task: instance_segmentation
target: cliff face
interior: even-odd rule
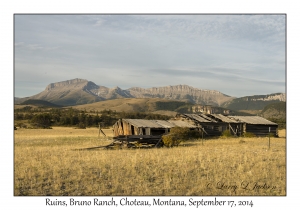
[[[49,84],[45,89],[45,90],[35,95],[30,97],[30,99],[38,99],[47,101],[51,102],[55,104],[66,106],[73,105],[91,103],[101,101],[106,99],[101,97],[94,94],[93,95],[93,91],[98,90],[99,86],[87,80],[81,79],[75,79]]]
[[[284,93],[275,93],[273,94],[263,95],[247,96],[239,98],[236,98],[230,101],[226,102],[222,104],[222,107],[227,108],[233,110],[261,110],[266,106],[273,103],[285,102],[286,100],[286,94]]]
[[[286,94],[284,93],[279,93],[275,94],[272,94],[263,96],[256,98],[252,98],[249,100],[256,101],[278,101],[285,102],[286,100]]]
[[[169,99],[184,100],[192,103],[203,104],[207,104],[217,106],[226,101],[233,99],[234,98],[226,95],[225,95],[218,91],[212,90],[203,90],[191,87],[192,86],[182,85],[175,85],[177,86],[156,87],[145,89],[137,87],[132,88],[128,89],[131,95],[137,98],[162,98]]]
[[[74,87],[74,88],[78,87],[79,88],[83,88],[86,84],[87,86],[88,81],[84,79],[80,79],[76,78],[76,79],[69,80],[60,82],[52,83],[47,86],[45,90],[48,91],[49,91],[59,88],[63,88],[67,87],[69,88]]]
[[[157,98],[173,100],[179,100],[189,102],[195,104],[217,106],[224,104],[228,106],[232,106],[232,102],[237,100],[234,98],[214,90],[205,90],[199,89],[186,85],[180,85],[160,87],[145,88],[135,87],[124,90],[119,87],[109,88],[98,85],[88,80],[76,78],[76,79],[53,83],[49,84],[45,89],[45,90],[33,96],[26,98],[29,99],[36,99],[48,101],[60,105],[66,106],[84,104],[107,100],[123,98]],[[272,101],[277,100],[285,100],[285,94],[282,95],[278,94],[271,94],[271,95],[255,97],[244,97],[239,99],[238,101],[252,100],[253,101],[264,101],[268,100]]]

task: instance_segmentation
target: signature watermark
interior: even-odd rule
[[[251,191],[268,190],[275,190],[278,188],[274,185],[270,184],[266,182],[253,182],[243,181],[239,183],[235,182],[218,181],[217,183],[212,183],[210,182],[206,184],[207,189],[208,189],[228,190],[234,193],[238,192],[236,191],[239,190]]]

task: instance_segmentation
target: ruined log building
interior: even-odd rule
[[[116,122],[113,127],[114,136],[127,135],[147,135],[156,136],[163,135],[169,133],[172,127],[187,127],[193,130],[198,130],[199,132],[203,132],[204,135],[208,137],[215,136],[219,136],[226,130],[230,130],[231,134],[237,136],[241,136],[246,133],[252,133],[257,136],[266,136],[270,134],[277,137],[278,135],[278,126],[277,124],[258,116],[227,116],[220,114],[177,114],[173,120],[155,120],[133,119],[121,119]]]

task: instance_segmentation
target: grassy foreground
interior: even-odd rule
[[[175,148],[110,150],[101,149],[83,150],[77,149],[106,145],[112,141],[105,138],[98,139],[98,128],[79,129],[55,127],[51,129],[20,129],[15,131],[14,154],[14,195],[46,196],[51,195],[59,196],[64,195],[72,196],[81,195],[89,196],[112,195],[153,195],[157,196],[168,195],[188,196],[197,195],[286,195],[286,145],[285,130],[280,132],[280,138],[271,138],[271,150],[268,149],[268,138],[235,138],[206,140],[202,146],[202,140],[187,142],[183,145]],[[111,131],[103,130],[107,134],[112,135]]]

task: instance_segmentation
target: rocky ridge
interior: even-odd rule
[[[122,98],[158,98],[187,101],[198,104],[218,106],[221,104],[234,98],[214,90],[205,90],[199,89],[186,85],[180,85],[160,87],[145,88],[135,87],[124,90],[119,87],[109,88],[98,85],[88,80],[76,78],[76,79],[53,83],[49,84],[42,92],[28,98],[37,99],[48,101],[60,105],[74,105],[90,103],[107,100]]]

